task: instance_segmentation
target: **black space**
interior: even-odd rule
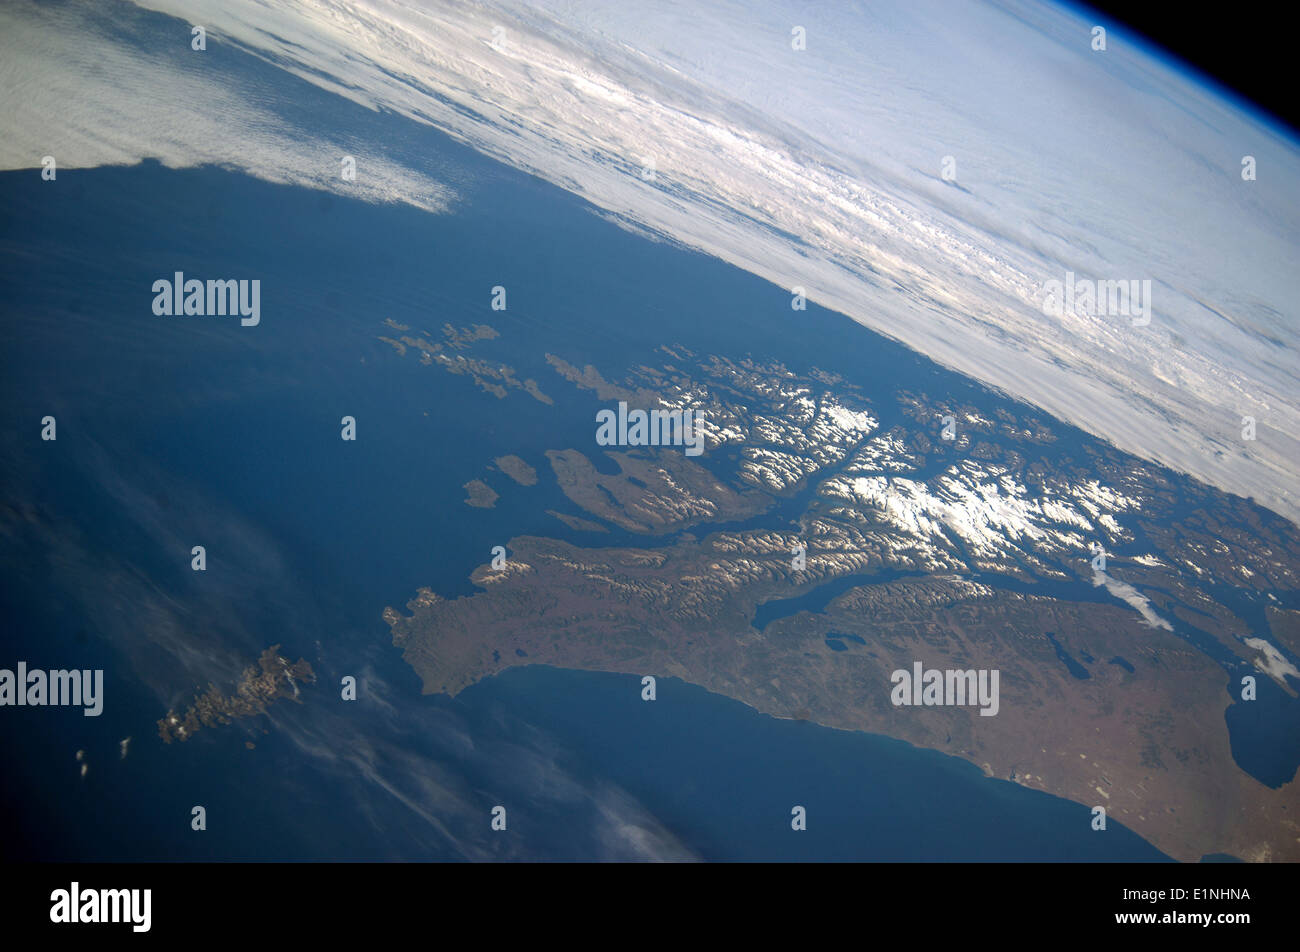
[[[1146,39],[1292,127],[1293,132],[1300,130],[1300,109],[1291,68],[1295,60],[1295,37],[1287,16],[1280,22],[1281,13],[1292,8],[1278,4],[1199,4],[1098,0],[1076,6],[1082,11],[1091,10],[1101,15],[1100,24],[1112,23],[1143,35]]]

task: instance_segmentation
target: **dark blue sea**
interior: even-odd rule
[[[262,182],[216,167],[174,171],[157,164],[60,173],[54,184],[29,171],[0,174],[4,530],[3,666],[105,668],[107,702],[99,719],[60,709],[0,709],[4,777],[1,849],[10,856],[55,859],[481,859],[701,858],[713,860],[1160,860],[1166,857],[1113,820],[1104,834],[1091,831],[1089,808],[986,777],[969,763],[892,740],[775,719],[686,683],[661,677],[657,702],[642,703],[636,677],[535,667],[516,668],[451,697],[421,695],[419,681],[391,645],[380,613],[428,586],[448,598],[473,593],[467,575],[515,535],[550,535],[586,545],[670,543],[628,535],[573,532],[544,511],[571,511],[542,455],[549,448],[591,450],[596,397],[558,378],[546,354],[617,375],[640,363],[660,364],[659,345],[837,371],[875,396],[888,426],[895,389],[944,393],[982,406],[995,399],[970,382],[816,305],[793,316],[787,292],[712,259],[623,231],[565,192],[491,162],[437,133],[336,101],[303,83],[286,109],[331,109],[350,136],[382,137],[453,176],[461,201],[450,215],[434,215]],[[165,747],[154,722],[213,679],[228,689],[240,667],[275,642],[289,658],[307,657],[321,677],[296,704]],[[549,407],[515,390],[503,401],[376,339],[428,329],[436,340],[443,325],[492,324],[501,337],[474,345],[473,357],[506,363],[556,401]],[[260,278],[262,324],[244,329],[235,318],[155,317],[150,284],[179,270],[195,278]],[[1228,715],[1239,763],[1270,783],[1294,773],[1300,750],[1293,728],[1261,741],[1235,705]],[[1249,715],[1295,725],[1294,701],[1261,678],[1261,702]],[[517,486],[489,465],[506,452],[524,457],[542,477],[535,487]],[[484,478],[502,497],[492,510],[466,507],[463,483]],[[756,623],[825,605],[833,591],[770,607]],[[797,498],[749,524],[785,525],[801,503]],[[346,674],[360,679],[359,701],[341,701],[338,684]],[[506,833],[489,830],[489,811],[500,803],[509,811]],[[207,572],[190,571],[190,547],[207,547]],[[508,311],[489,309],[491,288],[508,287]],[[40,441],[40,419],[56,416],[58,441]],[[790,830],[791,806],[807,807],[807,831]],[[357,441],[339,439],[342,416],[357,418]],[[190,829],[192,806],[206,808],[207,830]],[[1199,645],[1213,640],[1191,628],[1178,632]],[[1086,439],[1064,427],[1063,446]]]

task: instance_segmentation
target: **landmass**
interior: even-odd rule
[[[579,517],[553,510],[546,510],[546,513],[558,519],[571,529],[577,531],[588,532],[609,533],[608,529],[599,523]]]
[[[245,668],[233,694],[225,694],[216,684],[210,684],[206,692],[200,695],[182,715],[171,709],[157,723],[161,739],[166,743],[187,740],[203,728],[232,723],[234,719],[265,713],[269,704],[281,698],[299,702],[300,683],[314,683],[315,675],[310,663],[301,658],[293,664],[279,655],[280,644],[264,650],[256,665]]]
[[[411,350],[418,352],[420,364],[427,366],[436,366],[453,375],[468,375],[478,387],[499,399],[505,399],[511,390],[523,391],[540,403],[551,405],[553,401],[531,377],[521,381],[517,378],[515,369],[507,364],[469,356],[458,351],[467,351],[479,342],[496,339],[500,334],[488,325],[473,325],[467,328],[457,328],[445,323],[442,328],[443,342],[435,341],[427,331],[421,331],[419,336],[407,334],[399,338],[377,335],[377,339],[389,345],[402,358]],[[390,319],[384,322],[395,329],[408,330],[406,326],[397,324]],[[448,348],[458,353],[448,354]]]
[[[467,505],[478,508],[492,508],[500,496],[489,486],[480,480],[471,480],[462,487],[468,491],[468,498],[464,500]]]
[[[538,479],[536,470],[520,457],[515,455],[506,455],[495,459],[495,465],[517,483],[524,486],[531,486],[536,484]]]
[[[644,451],[606,453],[618,465],[620,473],[608,476],[597,471],[588,458],[576,449],[546,452],[561,490],[575,504],[621,528],[640,533],[663,533],[707,521],[743,518],[764,511],[773,503],[769,497],[750,491],[735,491],[723,484],[705,468],[681,454],[656,454]]]
[[[1006,400],[988,407],[911,392],[876,399],[833,374],[666,350],[663,367],[639,367],[620,382],[550,357],[559,375],[605,399],[647,400],[673,408],[688,394],[705,430],[707,453],[693,461],[674,448],[607,451],[619,474],[604,475],[576,448],[547,452],[562,491],[593,520],[645,537],[643,547],[590,548],[536,535],[513,538],[504,570],[475,569],[476,595],[448,600],[423,587],[402,611],[383,610],[394,641],[430,693],[455,693],[514,664],[676,676],[775,716],[888,735],[967,759],[990,775],[1074,800],[1086,825],[1096,805],[1174,858],[1191,861],[1216,852],[1256,861],[1300,859],[1300,799],[1296,780],[1271,788],[1235,765],[1224,715],[1242,671],[1256,671],[1295,695],[1288,659],[1250,619],[1267,616],[1283,646],[1294,637],[1300,546],[1295,526],[1251,504],[1049,424]],[[890,674],[918,662],[928,668],[1000,671],[1001,699],[997,716],[981,716],[976,706],[894,706]]]

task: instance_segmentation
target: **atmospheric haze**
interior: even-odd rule
[[[1294,140],[1244,105],[1111,28],[1104,51],[1093,49],[1093,20],[1070,8],[1025,4],[953,4],[931,0],[814,9],[793,2],[469,3],[150,0],[143,6],[178,18],[174,49],[133,45],[102,10],[8,5],[0,14],[6,129],[0,166],[33,169],[50,153],[66,168],[158,159],[171,166],[218,163],[264,178],[444,212],[455,208],[456,186],[395,144],[357,141],[322,124],[292,122],[247,79],[218,68],[190,49],[190,23],[204,26],[210,50],[225,43],[342,97],[440,128],[481,151],[580,195],[621,225],[712,254],[776,283],[771,306],[787,309],[792,290],[1142,457],[1188,473],[1300,521],[1300,501],[1289,487],[1300,455],[1295,307],[1300,206],[1300,153]],[[1106,313],[1045,314],[1044,288],[1070,274],[1092,281],[1151,281],[1150,323]],[[356,155],[356,181],[338,175],[343,154]],[[1254,157],[1257,181],[1241,175],[1245,156]],[[1246,416],[1256,419],[1256,440],[1242,438]]]

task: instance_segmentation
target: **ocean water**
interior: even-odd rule
[[[60,173],[55,184],[30,171],[0,174],[4,491],[17,529],[3,540],[5,659],[43,667],[104,667],[107,703],[99,719],[64,710],[3,710],[5,853],[42,858],[327,859],[584,858],[623,854],[599,829],[611,810],[653,820],[703,859],[935,859],[1160,860],[1162,854],[1112,820],[1107,834],[1092,833],[1088,808],[985,777],[968,763],[883,738],[775,719],[682,682],[660,679],[659,701],[646,705],[631,677],[525,666],[448,697],[422,697],[379,616],[426,585],[448,597],[473,593],[467,575],[514,535],[545,534],[587,545],[671,543],[619,531],[598,535],[569,530],[544,510],[571,511],[542,456],[547,448],[591,449],[596,398],[560,380],[544,361],[547,352],[612,373],[656,358],[659,344],[837,371],[876,394],[887,426],[894,389],[941,392],[978,404],[990,399],[971,383],[814,305],[793,320],[786,293],[716,261],[621,231],[565,193],[494,164],[428,130],[407,131],[434,162],[455,169],[463,204],[445,217],[266,184],[221,169],[169,170],[155,164]],[[200,671],[224,682],[269,644],[311,661],[321,676],[300,705],[164,747],[152,729],[168,703],[185,703]],[[502,402],[377,340],[386,317],[417,330],[490,323],[502,337],[475,345],[473,356],[507,362],[556,401],[549,408],[516,391]],[[150,284],[179,270],[192,277],[260,278],[262,325],[243,329],[237,319],[154,317]],[[1284,720],[1264,741],[1229,710],[1238,761],[1273,779],[1295,769],[1293,701],[1262,680],[1261,699]],[[521,488],[487,465],[505,452],[520,455],[540,472],[537,486]],[[831,591],[764,607],[756,624],[823,605]],[[484,478],[502,497],[493,510],[463,505],[467,480]],[[787,500],[745,526],[788,524],[807,496]],[[339,677],[359,673],[368,689],[352,708],[337,699]],[[487,809],[510,803],[509,841],[487,831]],[[372,135],[376,117],[344,106],[341,124]],[[189,571],[192,544],[207,545],[208,572]],[[39,441],[40,418],[58,417],[57,443]],[[509,310],[490,311],[490,289],[507,285]],[[808,808],[808,831],[790,831],[792,805]],[[357,442],[339,440],[341,416],[357,418]],[[190,830],[192,805],[208,808],[208,831]],[[86,750],[90,773],[79,779],[75,750]]]

